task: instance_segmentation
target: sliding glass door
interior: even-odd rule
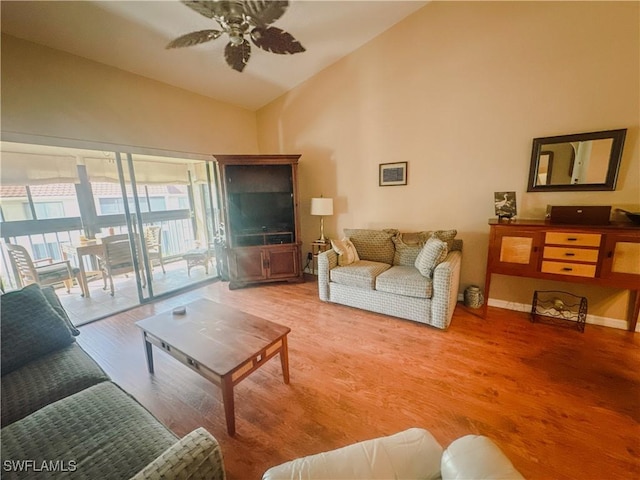
[[[78,325],[219,277],[214,245],[220,226],[216,222],[218,209],[213,164],[205,157],[186,154],[159,154],[133,152],[123,149],[107,151],[2,142],[3,170],[0,180],[0,218],[4,243],[24,245],[34,259],[68,260],[77,273],[77,283],[70,294],[59,290],[59,296]],[[4,247],[0,273],[5,288],[19,288],[20,280]],[[46,174],[38,160],[44,154],[59,166]],[[11,162],[5,176],[5,158],[14,158],[17,173],[19,164],[26,165],[26,172],[13,174]],[[30,159],[34,167],[29,174]]]

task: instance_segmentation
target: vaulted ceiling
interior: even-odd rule
[[[176,1],[13,1],[1,0],[1,29],[3,33],[66,52],[252,110],[258,109],[356,49],[425,5],[428,1],[326,0],[318,1],[292,0],[286,12],[274,25],[292,34],[306,48],[305,52],[293,55],[278,55],[255,48],[243,73],[232,70],[224,61],[225,38],[192,47],[167,50],[166,45],[175,38],[191,31],[216,28],[217,24]]]

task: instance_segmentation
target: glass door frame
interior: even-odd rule
[[[134,206],[134,218],[130,211],[121,152],[116,151],[115,154],[120,186],[122,195],[125,220],[129,237],[129,241],[134,269],[138,297],[141,304],[154,299],[153,290],[152,279],[150,274],[148,256],[146,249],[142,247],[143,238],[142,234],[143,230],[142,217],[132,157],[131,153],[125,153],[127,162]],[[148,290],[148,297],[145,297],[141,277],[146,272],[146,287]],[[142,256],[145,270],[141,270],[139,260],[138,249],[140,249]],[[139,238],[139,242],[133,241]]]

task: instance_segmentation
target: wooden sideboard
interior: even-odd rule
[[[640,228],[628,223],[613,223],[606,225],[566,225],[552,224],[543,220],[505,220],[491,219],[485,287],[485,299],[489,299],[492,273],[612,287],[630,290],[630,302],[627,320],[629,331],[635,331],[640,311]],[[486,301],[482,314],[486,316],[487,306]]]

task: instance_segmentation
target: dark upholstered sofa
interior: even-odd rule
[[[105,373],[75,341],[78,331],[73,327],[52,288],[41,288],[36,283],[18,291],[5,293],[0,298],[2,323],[1,338],[1,431],[2,478],[139,479],[152,478],[225,479],[222,456],[218,443],[205,429],[198,428],[180,440],[133,398],[110,380]]]

